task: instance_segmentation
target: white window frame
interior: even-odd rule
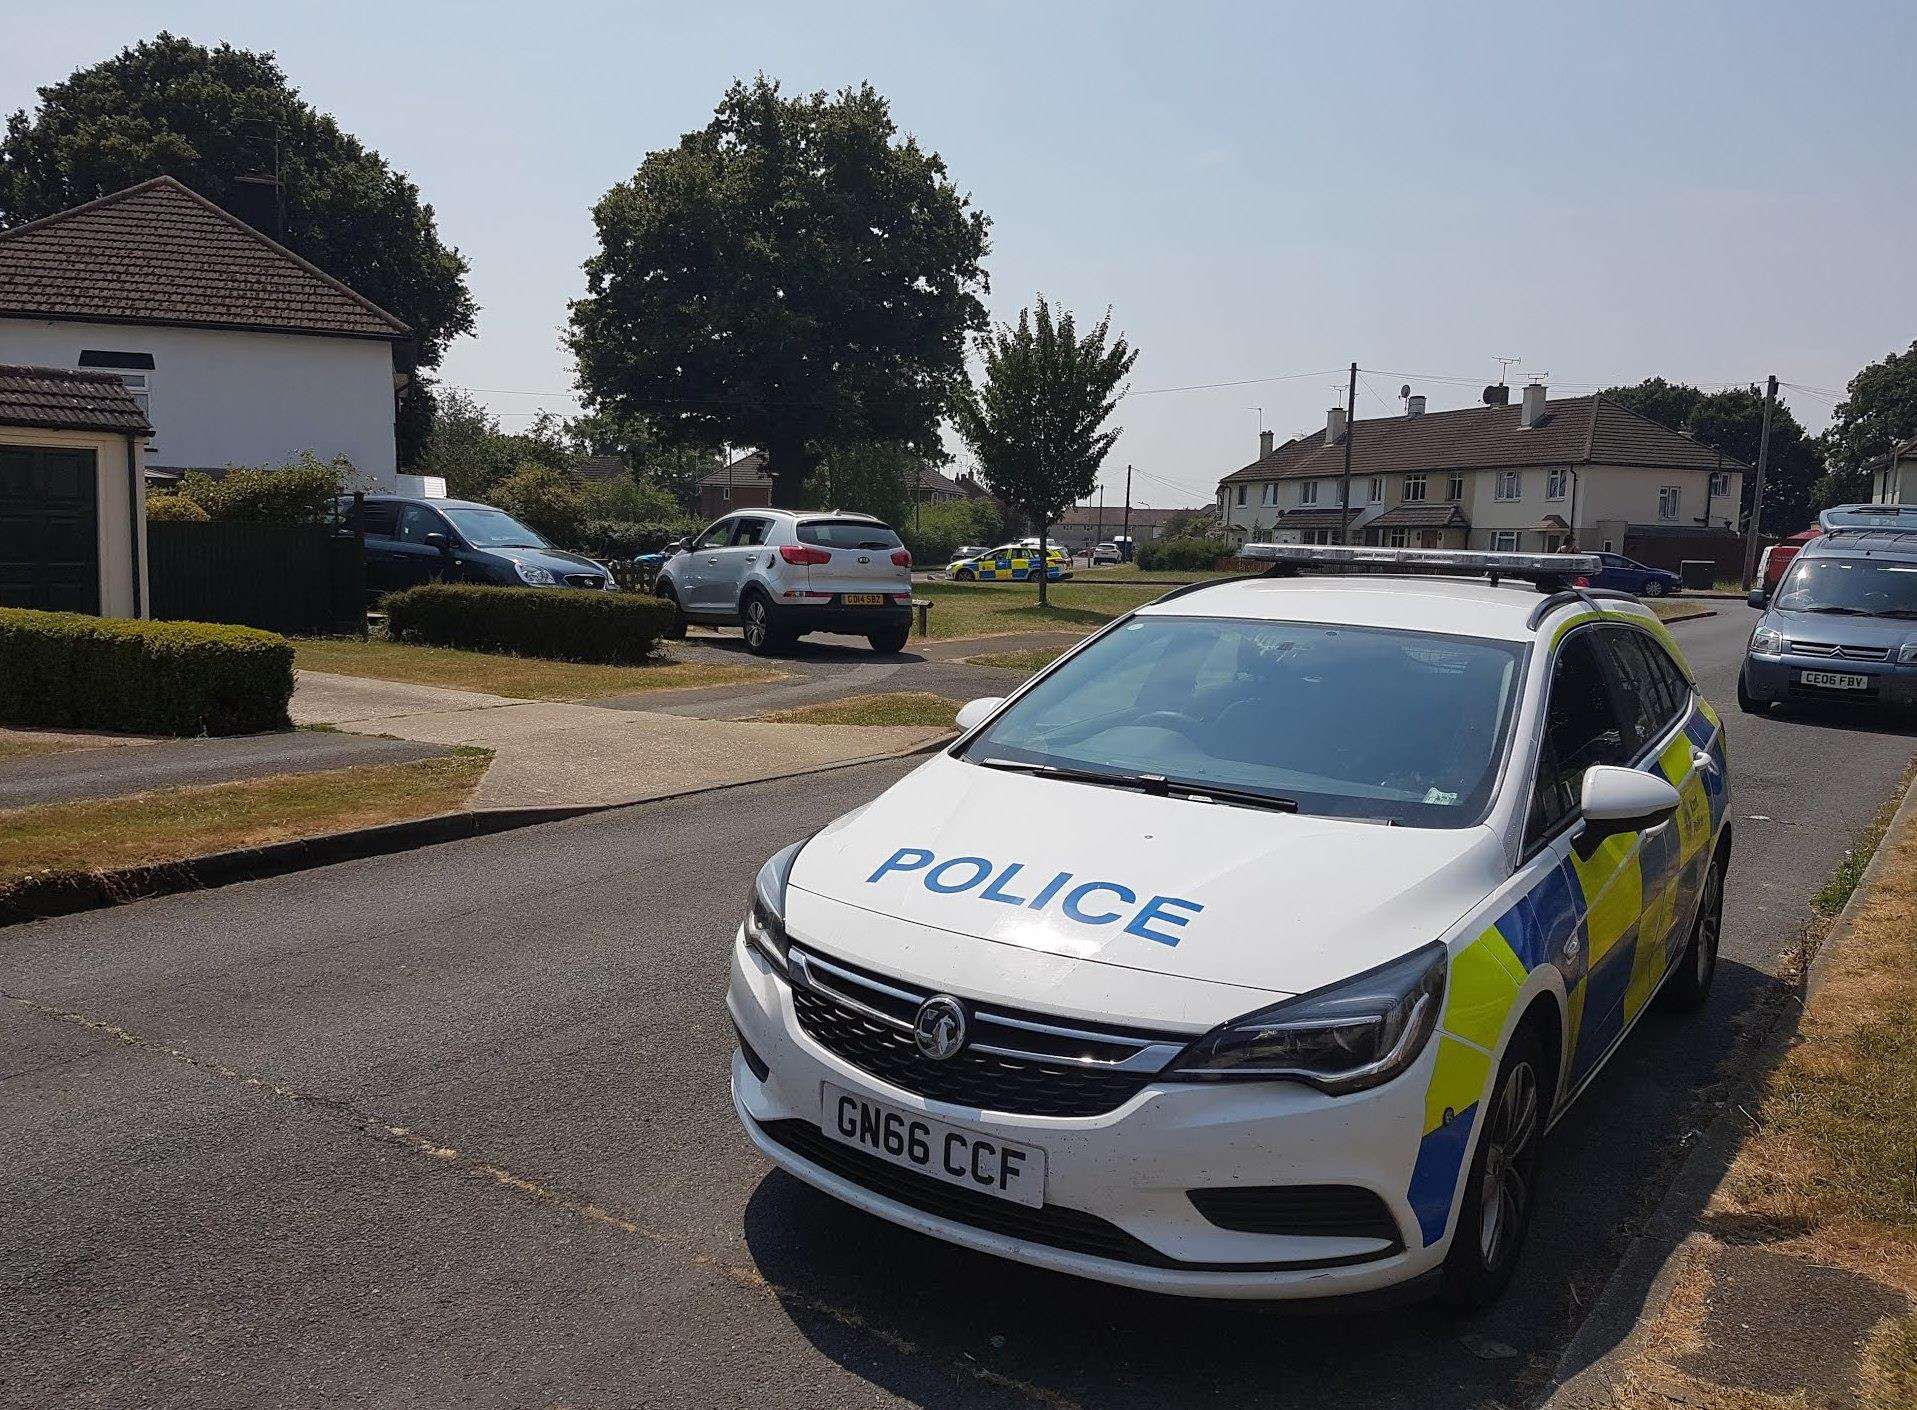
[[[1300,483],[1299,490],[1299,505],[1304,506],[1317,505],[1319,497],[1319,483],[1315,480],[1305,480]]]
[[[1493,530],[1492,539],[1492,551],[1503,552],[1518,552],[1521,539],[1520,531],[1512,529]]]
[[[1385,477],[1381,475],[1374,475],[1369,478],[1368,493],[1368,502],[1375,504],[1383,503],[1385,495]]]
[[[1403,479],[1403,488],[1402,499],[1404,503],[1418,503],[1425,502],[1428,494],[1428,476],[1424,471],[1405,475]]]
[[[1406,548],[1410,546],[1409,537],[1409,530],[1404,528],[1392,528],[1387,531],[1387,540],[1385,546],[1393,548]]]
[[[1465,475],[1461,472],[1451,472],[1448,478],[1446,503],[1459,503],[1463,500],[1465,485]]]
[[[1661,485],[1659,491],[1658,518],[1662,521],[1676,521],[1681,515],[1681,485]]]
[[[1545,497],[1546,501],[1561,501],[1566,498],[1569,477],[1567,469],[1557,468],[1547,471]]]
[[[1730,471],[1711,471],[1710,476],[1709,489],[1712,497],[1727,497],[1730,492]]]
[[[1247,505],[1248,485],[1242,482],[1237,488],[1236,503],[1236,507],[1244,507]]]
[[[1494,498],[1499,502],[1516,502],[1522,499],[1522,480],[1520,472],[1513,470],[1498,471]]]

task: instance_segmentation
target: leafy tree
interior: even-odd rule
[[[529,461],[493,486],[488,501],[564,547],[578,542],[587,514],[587,503],[578,477],[564,470]]]
[[[699,480],[712,469],[720,449],[719,445],[677,445],[667,443],[649,418],[600,407],[565,422],[565,437],[580,454],[619,457],[631,468],[636,481],[664,492],[676,502],[675,514],[696,506]]]
[[[557,419],[543,413],[525,433],[505,433],[492,413],[467,394],[456,389],[435,388],[437,411],[417,467],[423,473],[444,477],[449,494],[456,498],[488,500],[496,486],[523,464],[531,463],[558,469],[572,457]]]
[[[647,157],[631,179],[609,191],[593,209],[601,248],[585,263],[588,295],[572,305],[569,343],[591,409],[644,419],[664,444],[703,449],[723,443],[758,446],[768,454],[775,504],[796,508],[824,453],[835,446],[890,441],[936,456],[939,422],[963,380],[966,335],[983,328],[987,220],[952,186],[941,158],[898,134],[886,101],[868,85],[789,99],[762,76],[730,87],[706,127]]]
[[[411,181],[301,98],[270,53],[203,46],[165,32],[38,90],[38,108],[12,113],[0,142],[0,226],[59,211],[165,173],[244,218],[242,177],[273,174],[276,144],[284,197],[284,226],[270,235],[412,326],[421,366],[436,367],[449,340],[473,330],[477,310],[466,285],[467,263],[438,233],[434,212]],[[413,463],[425,404],[423,388],[401,407],[401,426],[414,438],[402,445],[402,463]]]
[[[1917,340],[1908,349],[1866,366],[1848,383],[1846,399],[1838,405],[1822,440],[1832,473],[1818,486],[1818,508],[1870,498],[1869,463],[1917,433]]]
[[[1690,385],[1653,377],[1633,386],[1608,388],[1599,394],[1662,424],[1725,452],[1726,459],[1741,462],[1752,470],[1744,475],[1738,519],[1747,524],[1756,492],[1754,472],[1761,440],[1764,398],[1760,387],[1732,388],[1710,394]],[[1785,535],[1807,526],[1813,515],[1813,490],[1825,468],[1817,441],[1810,437],[1780,396],[1772,415],[1771,437],[1761,529],[1766,534]]]
[[[231,467],[218,479],[199,471],[184,475],[177,489],[176,496],[198,506],[207,518],[220,521],[281,524],[305,523],[321,518],[336,495],[369,487],[364,478],[344,456],[323,462],[308,452],[282,465],[271,467]]]
[[[809,506],[847,509],[870,514],[898,527],[912,516],[915,504],[915,480],[927,461],[908,448],[897,444],[862,444],[829,450],[807,487],[805,499]]]
[[[156,493],[148,496],[146,502],[146,516],[149,522],[206,522],[211,518],[198,503],[178,493]]]
[[[1111,341],[1109,310],[1082,338],[1069,310],[1056,319],[1042,294],[1033,310],[1021,311],[1017,327],[1005,326],[981,342],[985,381],[957,405],[956,424],[978,463],[986,485],[1037,523],[1042,552],[1050,525],[1067,507],[1094,492],[1099,466],[1119,436],[1119,428],[1103,429],[1138,353],[1121,337]],[[1037,573],[1040,604],[1048,602],[1048,572]]]
[[[675,498],[660,486],[631,477],[586,483],[581,487],[587,518],[635,522],[652,522],[681,518],[681,509]]]

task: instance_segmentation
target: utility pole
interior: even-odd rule
[[[1098,543],[1103,542],[1102,530],[1103,522],[1103,504],[1105,489],[1101,481],[1099,485],[1099,494],[1095,535],[1093,543],[1094,549]]]
[[[1355,437],[1355,397],[1358,366],[1355,360],[1350,366],[1348,396],[1347,394],[1341,496],[1341,521],[1339,539],[1341,545],[1348,543],[1351,509],[1352,444]]]
[[[1130,551],[1130,522],[1132,471],[1132,465],[1128,462],[1126,481],[1122,536],[1126,539],[1126,546],[1121,551],[1121,559],[1129,561],[1128,555]]]
[[[1772,417],[1779,380],[1772,374],[1767,380],[1752,508],[1747,529],[1742,578],[1742,584],[1746,592],[1750,589],[1755,577],[1758,552],[1758,542],[1767,471]]]

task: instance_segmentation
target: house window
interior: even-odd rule
[[[1422,473],[1405,475],[1403,486],[1403,501],[1409,503],[1423,502],[1427,496],[1427,476]]]
[[[114,372],[129,389],[143,416],[152,424],[150,398],[155,361],[152,354],[103,350],[82,350],[78,362],[79,368]]]
[[[1409,530],[1401,528],[1395,528],[1388,531],[1387,538],[1387,546],[1394,548],[1405,548],[1409,546]]]
[[[1495,493],[1496,500],[1506,502],[1519,500],[1521,496],[1521,477],[1518,471],[1500,471],[1497,477]]]
[[[1727,496],[1730,492],[1730,473],[1723,471],[1713,471],[1710,476],[1709,489],[1712,497]]]
[[[1520,535],[1518,530],[1498,530],[1492,534],[1492,550],[1500,552],[1518,552]]]
[[[1680,486],[1660,486],[1658,513],[1660,520],[1675,520],[1679,517],[1680,499]]]
[[[1299,489],[1299,504],[1308,506],[1317,504],[1319,496],[1319,483],[1314,480],[1308,480],[1301,483]]]
[[[1447,501],[1453,503],[1461,502],[1464,494],[1465,478],[1461,472],[1452,472],[1448,478],[1447,493]]]
[[[1277,486],[1275,482],[1264,482],[1261,486],[1261,504],[1265,506],[1275,506],[1277,502]]]
[[[1601,551],[1605,553],[1611,553],[1615,552],[1614,541],[1609,539],[1604,539],[1601,544]]]
[[[1306,544],[1317,545],[1330,545],[1333,538],[1333,531],[1327,529],[1303,530],[1301,537],[1301,541]]]
[[[1247,505],[1247,496],[1248,486],[1244,484],[1240,484],[1237,488],[1236,497],[1236,504],[1241,507]]]
[[[1375,504],[1383,503],[1385,490],[1385,477],[1381,475],[1375,475],[1369,478],[1368,495],[1368,502]]]
[[[1563,500],[1566,495],[1568,472],[1564,469],[1560,468],[1547,471],[1546,500]]]

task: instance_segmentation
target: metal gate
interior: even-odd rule
[[[14,446],[0,446],[0,605],[95,614],[100,610],[100,586],[96,455],[91,449]]]

